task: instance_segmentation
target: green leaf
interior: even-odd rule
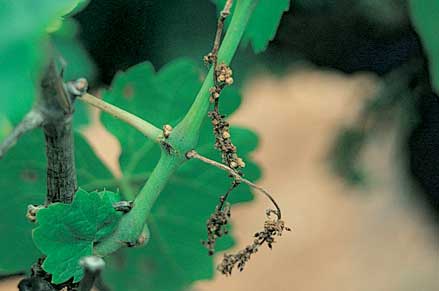
[[[152,237],[149,244],[145,248],[126,249],[110,258],[106,270],[106,279],[115,290],[183,290],[196,280],[213,278],[214,272],[213,260],[199,241],[206,238],[205,223],[217,204],[219,197],[229,188],[229,178],[221,171],[197,161],[189,161],[172,178],[155,204],[148,222]],[[0,207],[0,232],[8,235],[8,240],[0,240],[0,272],[5,273],[27,270],[41,254],[32,244],[30,233],[32,225],[23,218],[27,204],[40,204],[44,201],[45,177],[44,138],[40,132],[32,132],[25,135],[0,163],[0,172],[5,174],[0,182],[7,203]],[[204,74],[192,61],[183,59],[170,63],[156,73],[149,63],[140,64],[116,76],[111,91],[103,93],[106,99],[160,126],[166,123],[177,124],[194,99]],[[144,183],[152,170],[160,154],[158,147],[127,125],[104,114],[103,119],[105,124],[120,141],[123,147],[120,162],[124,175],[120,178],[113,177],[80,135],[75,136],[75,152],[79,184],[88,191],[105,188],[115,191],[120,188],[124,198],[133,196]],[[260,175],[259,170],[249,156],[256,147],[258,140],[256,135],[248,129],[232,128],[232,135],[242,157],[247,161],[245,172],[247,179],[256,180]],[[210,124],[205,120],[197,151],[212,158],[218,158],[219,154],[213,148],[214,141]],[[222,96],[221,109],[226,114],[232,113],[240,104],[241,98],[233,88],[227,88]],[[252,197],[250,189],[243,184],[231,196],[231,203],[250,201]],[[232,246],[231,236],[220,240],[217,250]],[[9,193],[14,193],[13,198],[9,197]]]
[[[42,67],[47,59],[46,53],[48,50],[48,30],[54,31],[56,27],[60,26],[62,16],[71,11],[78,4],[79,0],[42,0],[38,1],[30,0],[17,0],[15,1],[2,1],[0,5],[0,65],[8,70],[0,70],[0,84],[2,84],[2,98],[0,98],[0,113],[8,117],[13,124],[17,123],[31,107],[35,96],[39,93],[37,89],[37,83],[39,79]]]
[[[11,132],[12,128],[12,126],[8,119],[3,115],[0,114],[0,144],[6,136]]]
[[[33,230],[33,238],[36,245],[39,249],[46,257],[42,266],[44,270],[52,275],[52,283],[58,284],[66,281],[73,277],[73,282],[79,282],[83,276],[83,270],[79,263],[82,257],[93,255],[93,245],[105,237],[112,233],[120,216],[114,209],[112,205],[112,201],[115,194],[107,191],[90,193],[80,188],[76,193],[72,204],[55,203],[44,209],[41,209],[37,214],[38,227]]]
[[[417,31],[421,38],[426,54],[428,55],[430,70],[432,85],[436,93],[439,94],[439,36],[438,32],[439,18],[439,1],[435,0],[411,0],[410,3],[411,15],[412,21]]]
[[[289,10],[291,0],[256,0],[257,3],[254,11],[250,19],[243,38],[243,43],[246,44],[251,43],[255,53],[259,53],[266,50],[270,41],[274,39],[283,13]],[[226,1],[227,0],[213,0],[213,2],[217,4],[218,10],[222,10]],[[236,5],[236,4],[232,6],[232,14]]]
[[[121,250],[109,263],[105,271],[106,279],[115,290],[126,290],[130,291],[141,290],[185,290],[193,281],[212,278],[214,274],[213,258],[208,256],[207,251],[199,242],[206,237],[205,223],[218,202],[219,196],[225,192],[230,184],[229,178],[221,171],[197,161],[190,161],[183,165],[171,179],[153,207],[148,223],[152,238],[145,248]],[[111,86],[111,90],[104,93],[104,99],[134,113],[160,127],[164,124],[176,125],[192,103],[201,84],[202,73],[192,61],[182,59],[170,63],[156,73],[150,63],[143,63],[133,67],[126,72],[117,74]],[[123,150],[119,161],[123,172],[121,192],[130,196],[137,192],[147,179],[160,155],[159,148],[147,140],[142,135],[125,124],[107,115],[103,115],[104,125],[120,140]],[[248,165],[245,172],[248,178],[254,180],[260,176],[259,170],[248,156],[257,146],[257,136],[247,129],[233,128],[232,135],[241,155],[245,158]],[[214,140],[210,123],[206,121],[203,126],[197,151],[207,156],[216,158],[220,155],[213,148]],[[228,88],[222,96],[221,109],[224,113],[230,114],[239,106],[241,99],[233,88]],[[230,197],[233,203],[252,200],[250,189],[243,185]],[[229,237],[223,239],[218,249],[223,249],[232,245],[232,241]]]
[[[31,235],[31,231],[34,225],[26,220],[25,216],[27,204],[39,205],[44,203],[46,190],[46,165],[44,135],[38,130],[26,134],[19,140],[16,146],[12,148],[0,162],[0,172],[2,176],[0,180],[0,187],[3,191],[0,197],[7,202],[0,205],[0,231],[3,235],[0,241],[0,274],[6,274],[27,271],[41,254],[34,245]],[[78,181],[80,185],[85,185],[87,190],[93,190],[97,189],[95,182],[111,181],[112,175],[97,157],[82,136],[78,134],[75,137],[75,154],[77,166]]]

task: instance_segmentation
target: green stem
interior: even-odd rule
[[[116,118],[121,120],[135,128],[143,134],[154,142],[158,143],[162,135],[162,130],[158,129],[152,124],[131,113],[124,110],[107,102],[96,97],[88,93],[78,97],[78,99],[107,113],[110,114]]]
[[[109,254],[124,246],[138,244],[138,240],[143,230],[147,219],[155,202],[171,176],[184,160],[178,157],[177,157],[163,153],[156,167],[150,176],[147,182],[134,201],[134,206],[131,211],[122,217],[115,232],[108,238],[95,246],[95,254],[102,256]]]
[[[218,63],[224,63],[228,65],[231,61],[237,50],[240,42],[245,31],[249,19],[258,0],[238,0],[236,6],[233,16],[226,34],[223,40],[218,53]],[[194,102],[185,117],[175,129],[174,133],[180,130],[182,135],[186,136],[189,142],[194,144],[197,142],[201,126],[207,114],[210,105],[209,98],[209,89],[214,86],[213,78],[214,68],[212,67],[209,71],[200,89]],[[194,141],[189,140],[191,137],[195,139]]]
[[[186,159],[185,154],[194,148],[197,144],[201,126],[209,108],[209,90],[213,85],[213,69],[210,70],[196,98],[190,109],[184,118],[173,131],[171,135],[166,141],[175,151],[170,154],[162,150],[162,156],[154,170],[143,188],[134,201],[134,205],[131,211],[122,217],[115,232],[109,237],[95,246],[95,254],[103,256],[114,252],[120,248],[129,245],[136,245],[141,235],[152,207],[171,176]],[[230,24],[218,54],[218,62],[229,64],[235,54],[245,30],[247,23],[258,0],[239,0]],[[154,135],[158,133],[155,130]]]

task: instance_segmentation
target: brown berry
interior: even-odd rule
[[[220,74],[217,78],[217,81],[219,82],[223,82],[227,79],[226,78],[224,74]]]
[[[244,161],[240,158],[237,158],[236,161],[239,167],[244,168],[246,165]]]
[[[168,138],[170,135],[173,129],[172,126],[171,126],[167,124],[163,126],[163,134],[165,138]]]
[[[227,139],[231,137],[230,133],[228,131],[224,131],[222,135],[224,139]]]

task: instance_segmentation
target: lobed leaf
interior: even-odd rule
[[[46,163],[44,137],[40,130],[25,134],[0,162],[0,186],[3,190],[1,196],[3,200],[8,202],[0,204],[0,231],[3,235],[0,241],[0,274],[7,274],[27,271],[41,254],[34,245],[31,235],[31,231],[34,225],[26,220],[25,216],[27,204],[39,205],[44,203],[46,190]],[[86,185],[88,190],[95,190],[93,183],[101,181],[111,181],[112,176],[108,170],[96,156],[82,136],[75,134],[75,154],[77,166],[78,181],[80,185]]]
[[[0,144],[6,136],[12,131],[12,126],[8,119],[3,115],[0,114]]]
[[[46,257],[42,266],[44,270],[52,275],[52,283],[58,284],[66,281],[73,277],[73,282],[79,282],[83,276],[83,270],[79,263],[82,257],[93,255],[93,245],[105,237],[112,233],[117,224],[119,215],[114,209],[112,205],[113,197],[116,194],[107,191],[90,193],[80,188],[76,193],[72,204],[55,203],[44,209],[41,209],[37,214],[38,227],[33,230],[33,238],[35,243],[38,248]]]

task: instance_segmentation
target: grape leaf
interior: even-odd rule
[[[6,97],[0,98],[0,112],[9,118],[12,123],[16,124],[30,108],[35,97],[38,93],[37,84],[42,67],[47,57],[45,52],[48,48],[48,30],[56,30],[60,25],[62,16],[74,9],[80,0],[42,0],[38,1],[30,0],[19,0],[15,1],[1,1],[0,6],[0,65],[8,70],[0,70],[0,83],[2,87],[2,95]]]
[[[439,94],[439,35],[437,30],[439,22],[439,1],[435,0],[427,0],[423,1],[415,0],[410,0],[410,7],[412,21],[422,41],[425,51],[428,56],[432,83],[434,89],[437,94]]]
[[[106,269],[106,278],[115,290],[183,290],[195,280],[212,278],[214,272],[213,261],[199,241],[206,238],[205,222],[217,203],[220,195],[226,191],[230,182],[227,176],[221,171],[196,161],[189,161],[173,177],[157,201],[148,222],[152,237],[149,244],[144,248],[122,250],[110,259]],[[0,232],[8,234],[8,239],[0,242],[0,272],[7,273],[25,270],[35,261],[39,254],[30,239],[31,224],[24,221],[23,212],[27,204],[39,204],[44,200],[45,184],[45,165],[43,136],[36,131],[24,136],[0,164],[0,172],[6,173],[0,183],[4,193],[14,193],[13,199],[0,210]],[[155,73],[151,65],[147,63],[140,64],[116,76],[110,91],[103,93],[106,99],[151,121],[158,126],[167,123],[175,125],[189,107],[200,86],[203,73],[193,62],[183,59],[171,63]],[[75,141],[78,177],[80,186],[86,190],[103,189],[117,190],[121,189],[126,198],[134,195],[144,183],[159,157],[159,149],[155,144],[151,144],[139,133],[123,123],[103,114],[103,122],[119,139],[123,147],[120,162],[124,175],[118,179],[112,176],[81,137],[77,134]],[[254,180],[260,176],[258,168],[248,156],[257,146],[257,137],[253,132],[242,128],[232,128],[232,135],[241,155],[247,162],[245,173],[248,178]],[[219,157],[213,148],[214,140],[210,123],[206,122],[203,126],[197,151],[212,158]],[[221,111],[230,115],[239,105],[241,98],[232,88],[226,88],[222,97]],[[253,198],[248,186],[242,185],[231,196],[231,203],[248,201]],[[218,250],[231,246],[232,242],[230,237],[222,240]]]
[[[266,50],[270,41],[274,39],[283,13],[289,10],[291,0],[257,0],[256,6],[249,20],[242,42],[245,44],[251,43],[255,53],[259,53]],[[226,0],[212,0],[216,4],[219,10],[223,9]],[[232,7],[232,15],[236,4],[236,2]],[[230,20],[229,16],[228,23]]]
[[[171,179],[153,207],[148,223],[151,234],[151,239],[145,248],[122,250],[114,256],[105,271],[106,279],[115,290],[183,290],[196,280],[212,278],[214,273],[213,259],[207,255],[207,251],[199,242],[206,237],[205,223],[218,202],[219,196],[225,192],[230,184],[228,177],[221,171],[196,161],[191,161],[185,164]],[[116,76],[109,91],[104,93],[104,99],[134,113],[158,126],[169,123],[174,126],[183,116],[193,101],[200,86],[200,71],[192,61],[182,59],[169,64],[156,73],[150,63],[140,64]],[[103,115],[103,123],[121,142],[123,150],[119,161],[123,172],[121,187],[121,192],[130,195],[137,192],[139,188],[145,181],[159,157],[159,148],[145,139],[141,134],[108,115]],[[232,128],[232,135],[240,153],[246,160],[248,165],[245,172],[248,178],[253,180],[259,178],[259,169],[249,158],[249,154],[256,148],[257,138],[253,132],[242,128]],[[206,122],[203,126],[197,151],[212,158],[219,157],[213,148],[214,140],[210,123]],[[231,114],[240,105],[240,97],[233,89],[227,88],[222,96],[221,109],[224,113]],[[253,198],[248,187],[242,186],[230,197],[233,203],[247,201]],[[231,238],[225,238],[218,249],[232,246]]]
[[[38,205],[44,203],[46,190],[46,165],[44,135],[38,130],[26,134],[19,140],[16,146],[12,148],[0,162],[0,186],[3,190],[1,196],[3,200],[8,202],[0,204],[0,232],[2,236],[0,243],[0,274],[6,274],[27,271],[41,254],[34,245],[31,235],[31,231],[34,225],[25,219],[26,205],[33,204]],[[75,156],[77,164],[78,184],[87,186],[86,190],[96,190],[92,182],[105,181],[111,180],[112,175],[97,157],[82,136],[75,134]]]
[[[3,115],[0,114],[0,143],[2,142],[5,137],[9,134],[12,129],[12,126],[8,119]]]
[[[73,277],[73,282],[79,282],[82,278],[84,274],[83,270],[79,263],[82,257],[93,255],[93,245],[112,233],[120,216],[113,208],[112,202],[116,193],[106,191],[100,192],[89,192],[79,189],[76,193],[72,204],[55,203],[44,209],[41,209],[37,214],[38,227],[33,230],[33,238],[36,245],[39,249],[46,257],[42,266],[44,270],[52,275],[52,283],[58,284],[66,281]]]

